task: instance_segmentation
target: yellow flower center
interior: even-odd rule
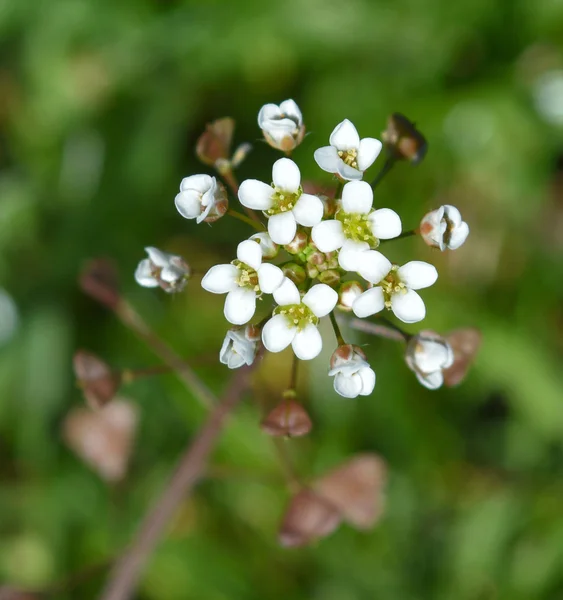
[[[336,218],[343,224],[343,232],[346,238],[358,242],[368,242],[371,248],[377,248],[379,245],[379,239],[373,235],[368,217],[370,215],[355,213],[346,213],[341,210],[336,214]]]
[[[338,155],[346,164],[358,170],[357,157],[358,152],[357,149],[350,149],[348,150],[339,150]]]
[[[285,191],[272,185],[274,191],[272,198],[272,204],[271,208],[265,211],[268,216],[291,211],[295,206],[302,193],[302,188],[299,187],[298,191],[294,193]]]
[[[380,285],[383,291],[386,309],[391,309],[391,299],[393,295],[399,293],[404,294],[408,291],[406,285],[401,280],[397,272],[399,267],[397,265],[393,265],[391,270],[384,279],[380,281],[378,285]]]
[[[274,310],[274,314],[280,314],[285,315],[290,327],[296,328],[300,331],[310,324],[317,325],[319,320],[309,308],[302,303],[298,304],[279,306]]]
[[[251,267],[240,261],[236,260],[231,264],[234,264],[239,271],[236,281],[239,287],[243,287],[254,290],[255,292],[260,293],[259,281],[257,272]]]

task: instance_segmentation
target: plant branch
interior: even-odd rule
[[[362,319],[354,318],[348,322],[349,326],[355,329],[369,334],[388,339],[403,342],[407,342],[411,335],[401,330],[401,329],[385,319],[381,318],[379,319],[386,324],[369,322]]]
[[[243,222],[257,230],[257,231],[262,232],[266,230],[265,226],[262,223],[258,217],[254,219],[243,214],[233,209],[229,209],[226,214],[231,216]]]
[[[389,156],[386,160],[383,166],[370,185],[374,191],[376,188],[384,178],[390,171],[395,164],[396,160],[393,156]]]
[[[341,331],[334,314],[333,310],[329,315],[334,331],[337,341],[338,345],[345,345],[346,343],[341,333]]]

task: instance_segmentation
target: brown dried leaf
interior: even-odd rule
[[[201,162],[210,166],[214,166],[218,160],[228,160],[230,153],[230,149],[235,126],[235,120],[229,117],[225,117],[216,120],[211,123],[207,124],[206,129],[198,139],[196,146],[196,154]]]
[[[367,529],[373,526],[381,516],[384,508],[384,497],[383,492],[386,481],[386,465],[381,458],[373,454],[360,454],[330,472],[313,483],[312,488],[332,505],[341,511],[342,517],[352,525],[360,529]]]
[[[120,297],[117,272],[112,262],[107,259],[102,258],[89,261],[80,275],[79,282],[82,291],[96,300],[112,309],[116,308],[120,301]]]
[[[449,387],[456,386],[464,379],[480,348],[482,341],[482,333],[476,328],[469,327],[455,330],[447,334],[445,338],[452,347],[454,354],[454,363],[448,368],[443,371],[445,385]]]
[[[311,490],[303,489],[293,497],[286,512],[280,529],[279,538],[280,544],[285,547],[297,547],[306,545],[316,540],[330,535],[341,523],[341,516],[337,508]]]
[[[82,388],[84,395],[89,406],[94,409],[100,409],[113,399],[119,386],[119,376],[112,372],[108,364],[94,354],[84,350],[79,350],[74,354],[73,361],[74,370],[77,380],[78,385]]]
[[[293,400],[284,400],[268,414],[261,424],[261,429],[270,435],[274,436],[297,437],[305,435],[312,429],[312,421],[303,406]]]
[[[113,482],[122,479],[125,475],[137,427],[137,409],[135,405],[125,399],[117,399],[96,413],[85,407],[78,407],[71,410],[68,414],[63,424],[63,437],[70,448],[103,479]]]

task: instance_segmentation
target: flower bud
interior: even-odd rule
[[[290,243],[285,245],[284,248],[289,254],[295,255],[300,253],[304,251],[307,247],[309,243],[309,238],[307,234],[303,231],[297,231],[297,232],[294,238]]]
[[[138,266],[135,273],[135,278],[138,284],[144,287],[160,287],[168,293],[174,293],[182,291],[185,287],[191,274],[191,271],[189,266],[182,257],[164,252],[154,247],[148,247],[144,249],[150,257],[141,261]]]
[[[420,225],[420,233],[423,239],[429,246],[438,248],[442,251],[449,249],[453,250],[459,248],[465,241],[469,233],[469,227],[462,219],[461,215],[458,209],[450,205],[444,205],[437,209],[426,214],[423,218]]]
[[[260,328],[251,324],[241,327],[235,327],[228,330],[220,352],[220,362],[226,365],[231,369],[235,369],[247,365],[251,365],[254,361],[257,351],[257,344],[260,338],[261,333]]]
[[[355,300],[365,291],[360,281],[349,281],[342,283],[339,289],[339,298],[337,306],[340,310],[347,312],[352,311],[352,306]]]
[[[228,197],[225,187],[213,177],[203,174],[183,178],[180,187],[180,193],[175,196],[175,204],[178,211],[185,219],[195,219],[198,224],[202,222],[212,223],[222,217],[226,212],[228,208]]]
[[[196,147],[196,154],[200,161],[207,165],[215,167],[218,161],[227,161],[230,154],[230,148],[235,125],[235,120],[229,117],[225,117],[216,120],[211,123],[207,124],[206,129],[197,140]]]
[[[427,141],[413,123],[403,115],[399,113],[395,113],[388,118],[387,128],[382,134],[382,138],[385,143],[387,151],[395,160],[407,160],[414,164],[421,162],[427,151]]]
[[[292,100],[286,100],[278,106],[274,104],[267,104],[262,107],[258,116],[258,124],[268,144],[274,148],[286,152],[290,152],[298,146],[303,139],[305,132],[305,128],[303,124],[302,114],[296,103]]]
[[[239,145],[234,152],[230,162],[232,168],[237,168],[246,158],[249,153],[252,149],[252,144],[246,142]]]
[[[454,360],[454,353],[449,343],[440,335],[432,331],[426,330],[411,338],[407,345],[405,357],[406,362],[410,369],[415,373],[417,378],[421,384],[429,389],[436,389],[442,386],[444,380],[443,371],[452,365]]]
[[[375,372],[371,368],[362,349],[354,345],[346,344],[338,347],[333,354],[330,361],[330,365],[329,376],[334,376],[334,388],[337,393],[346,398],[354,398],[360,395],[370,395],[373,391],[376,380]]]
[[[260,232],[250,236],[250,239],[258,242],[262,251],[262,258],[267,260],[271,260],[277,256],[279,252],[279,245],[273,242],[271,238],[267,232]]]
[[[284,400],[268,414],[261,424],[261,429],[270,435],[276,437],[298,437],[306,435],[312,429],[312,423],[308,414],[302,405],[289,398]]]
[[[282,270],[285,276],[295,283],[297,286],[303,283],[307,278],[307,274],[304,267],[294,262],[290,262],[282,266]]]
[[[119,387],[120,379],[118,375],[112,371],[109,365],[104,361],[94,354],[84,350],[78,350],[73,357],[73,366],[78,385],[82,390],[85,398],[89,406],[93,409],[100,409],[113,399]]]
[[[341,273],[336,269],[329,269],[321,272],[317,277],[319,282],[326,284],[332,287],[336,287],[340,283],[341,277]]]
[[[338,204],[337,199],[330,198],[323,194],[317,196],[323,204],[323,208],[324,210],[323,215],[323,219],[327,220],[332,218],[335,214],[337,210]]]

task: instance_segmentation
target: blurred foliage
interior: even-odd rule
[[[213,460],[257,475],[206,480],[185,506],[150,563],[138,597],[143,600],[222,599],[422,600],[555,599],[563,598],[563,371],[563,3],[557,0],[423,0],[287,0],[282,3],[173,0],[52,0],[48,2],[0,1],[0,286],[8,293],[0,308],[0,581],[42,588],[83,567],[102,562],[122,549],[167,478],[180,451],[205,414],[173,376],[142,380],[125,391],[140,406],[140,427],[128,478],[108,487],[65,447],[60,426],[70,408],[83,402],[71,375],[71,355],[77,347],[89,348],[118,367],[155,365],[154,356],[106,311],[78,292],[76,277],[85,259],[102,255],[113,257],[121,269],[126,296],[183,356],[216,356],[226,325],[221,315],[222,298],[205,295],[195,280],[179,298],[137,288],[131,275],[147,244],[183,254],[200,271],[219,258],[230,260],[236,242],[248,233],[244,224],[221,221],[210,227],[181,219],[172,201],[182,176],[207,170],[196,162],[193,145],[208,121],[229,114],[237,119],[235,142],[251,141],[255,146],[238,175],[267,179],[277,153],[260,141],[255,119],[261,104],[293,97],[303,110],[309,134],[294,155],[306,177],[329,183],[311,157],[340,119],[351,118],[363,136],[379,136],[389,113],[398,110],[416,121],[431,145],[421,166],[399,165],[377,190],[376,205],[398,209],[406,227],[416,225],[423,212],[446,202],[459,206],[472,231],[467,244],[455,253],[438,254],[412,238],[385,247],[395,262],[417,258],[435,263],[441,273],[437,285],[423,293],[429,310],[424,326],[443,331],[470,324],[482,328],[485,342],[476,365],[461,388],[430,392],[419,386],[393,342],[345,332],[365,348],[379,378],[373,397],[349,401],[336,396],[326,375],[330,340],[321,356],[300,372],[300,396],[312,414],[315,428],[307,438],[288,445],[303,475],[319,473],[358,451],[379,451],[390,468],[387,515],[377,529],[366,534],[344,527],[314,548],[288,551],[277,547],[276,531],[287,496],[271,444],[257,426],[263,412],[250,398],[230,423]],[[288,379],[289,355],[269,357],[257,375],[257,398],[273,407]],[[197,370],[215,390],[221,391],[230,373],[213,358]],[[98,575],[62,598],[95,598],[104,575]]]

